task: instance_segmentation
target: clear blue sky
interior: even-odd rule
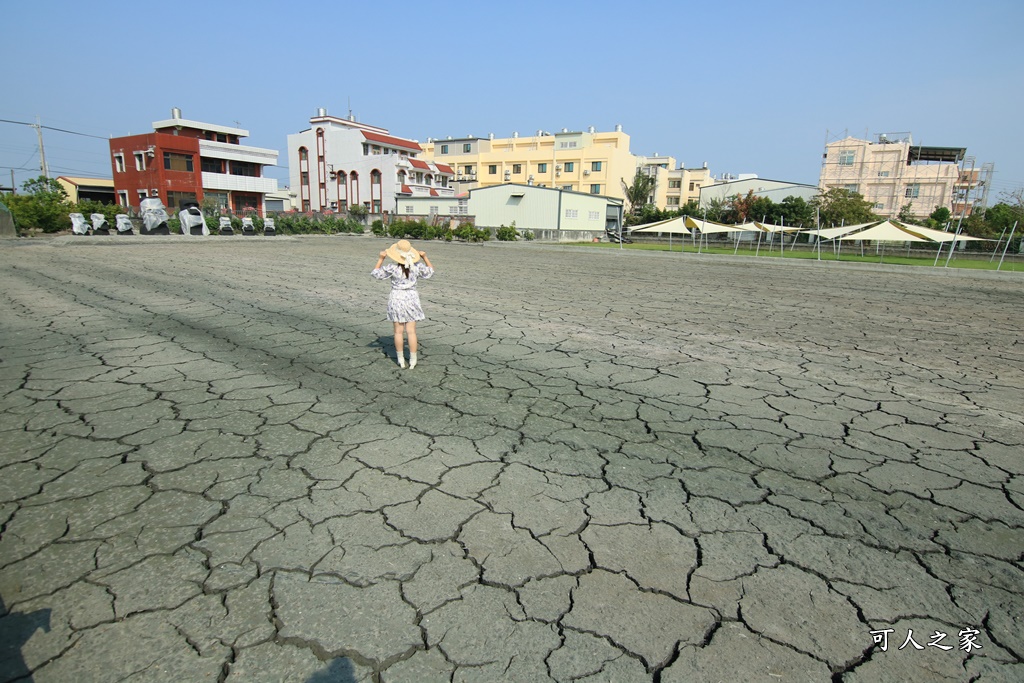
[[[179,106],[185,118],[246,128],[249,144],[280,150],[281,167],[268,173],[287,183],[286,135],[304,129],[318,106],[343,117],[350,106],[358,119],[413,139],[584,128],[610,130],[619,123],[630,136],[632,153],[671,155],[692,168],[706,161],[713,173],[755,173],[762,177],[816,184],[826,137],[911,131],[917,144],[965,147],[980,163],[995,163],[992,204],[1001,192],[1024,186],[1024,135],[1021,122],[1024,76],[1024,3],[1019,0],[816,2],[573,2],[463,3],[399,2],[294,4],[256,0],[249,2],[7,2],[0,4],[1,119],[31,122],[103,137],[142,133]],[[44,130],[44,145],[51,174],[111,176],[106,141]],[[8,185],[13,166],[17,185],[39,173],[35,129],[0,122],[0,185]]]

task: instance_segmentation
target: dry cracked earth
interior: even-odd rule
[[[368,238],[94,238],[17,241],[0,249],[0,681],[261,681],[340,682],[515,681],[1024,681],[1024,280],[929,271],[524,245],[422,244],[439,270],[419,287],[429,319],[420,325],[421,361],[416,370],[398,370],[383,309],[388,287],[367,276],[384,241]]]

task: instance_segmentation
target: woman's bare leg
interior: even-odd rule
[[[409,365],[410,369],[416,367],[417,361],[418,341],[416,333],[416,324],[415,320],[410,322],[406,323],[406,330],[410,351],[410,360]]]
[[[394,342],[396,354],[396,359],[400,367],[405,367],[403,330],[405,325],[403,323],[395,322],[394,325]]]
[[[406,332],[408,339],[410,353],[417,353],[418,349],[418,340],[416,332],[416,321],[405,323]]]

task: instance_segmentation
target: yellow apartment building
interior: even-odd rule
[[[630,137],[617,125],[613,131],[599,132],[592,127],[585,131],[571,131],[564,129],[555,133],[538,130],[534,136],[520,136],[517,132],[507,138],[495,138],[492,134],[485,138],[471,136],[462,138],[430,139],[421,144],[423,159],[451,166],[455,171],[457,193],[509,183],[523,184],[618,198],[624,198],[623,183],[631,183],[638,164],[637,158],[629,152]]]

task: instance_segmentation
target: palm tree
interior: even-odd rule
[[[642,212],[644,207],[650,203],[650,198],[655,188],[655,176],[644,174],[641,168],[637,168],[633,181],[631,185],[627,185],[624,179],[621,181],[623,186],[625,197],[630,206],[630,212],[634,215],[638,215]]]

